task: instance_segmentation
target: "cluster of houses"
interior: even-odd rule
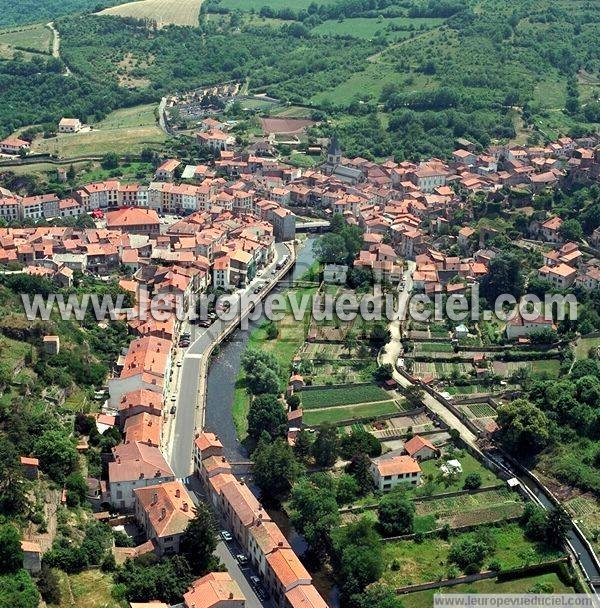
[[[194,448],[194,469],[206,488],[211,503],[224,520],[226,526],[232,533],[237,542],[244,548],[252,564],[256,568],[272,597],[275,605],[284,608],[326,608],[326,603],[312,584],[312,578],[299,559],[280,529],[244,482],[237,479],[233,474],[231,465],[225,457],[222,444],[214,434],[203,432],[198,435]]]

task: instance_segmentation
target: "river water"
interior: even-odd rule
[[[217,434],[224,446],[225,454],[230,461],[236,461],[245,460],[248,456],[244,447],[238,440],[231,413],[234,396],[235,384],[240,368],[242,356],[246,349],[250,332],[254,328],[261,325],[265,319],[262,318],[251,324],[249,331],[236,330],[228,341],[222,344],[218,355],[211,364],[207,380],[207,389],[205,405],[205,429]],[[306,238],[300,247],[297,256],[296,264],[284,280],[298,280],[311,265],[314,261],[313,247],[316,237]]]

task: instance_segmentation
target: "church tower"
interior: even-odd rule
[[[337,134],[334,133],[330,141],[329,148],[328,146],[327,164],[333,167],[341,163],[341,158],[342,154],[340,146],[338,141]]]

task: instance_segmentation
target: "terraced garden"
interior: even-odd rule
[[[343,421],[355,419],[374,418],[390,414],[401,411],[398,402],[389,400],[375,403],[366,403],[360,404],[309,410],[304,412],[303,421],[309,425],[320,425],[325,423],[336,424]]]
[[[592,545],[597,555],[600,554],[600,501],[592,495],[587,494],[575,498],[565,503],[567,509],[574,517],[576,522]]]

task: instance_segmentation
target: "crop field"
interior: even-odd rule
[[[150,104],[118,110],[111,113],[102,121],[94,125],[92,130],[73,134],[60,134],[53,138],[34,140],[33,151],[51,153],[61,157],[74,157],[82,155],[102,155],[108,152],[127,153],[139,152],[145,147],[155,147],[161,144],[166,140],[166,136],[157,124],[154,115],[154,104]]]
[[[540,575],[500,582],[495,579],[482,580],[474,583],[458,585],[444,588],[444,593],[467,593],[492,594],[531,593],[538,589],[543,588],[545,593],[574,593],[573,588],[566,586],[554,572]],[[440,592],[439,588],[402,595],[402,605],[406,608],[432,608],[434,600],[434,595]]]
[[[524,506],[518,494],[511,492],[507,489],[503,489],[473,494],[469,494],[436,500],[415,502],[416,514],[420,516],[434,515],[437,527],[448,523],[452,528],[467,525],[475,525],[499,521],[518,516],[522,513]]]
[[[478,418],[495,417],[497,414],[493,407],[486,403],[476,403],[462,406],[463,411],[471,418]]]
[[[379,33],[396,38],[406,38],[419,29],[429,29],[440,25],[444,20],[440,18],[410,18],[406,17],[378,18],[347,18],[341,21],[337,20],[327,20],[313,29],[314,33],[329,35],[346,36],[369,39]]]
[[[50,29],[41,24],[37,24],[32,26],[24,27],[18,29],[0,30],[0,45],[10,47],[17,49],[25,49],[37,51],[41,53],[49,53],[51,48],[52,36]]]
[[[417,352],[436,353],[434,352],[447,353],[451,353],[455,351],[451,343],[447,342],[423,342],[421,343],[415,343],[415,351]]]
[[[337,406],[390,400],[390,394],[379,387],[374,385],[362,385],[364,386],[342,387],[328,388],[303,391],[300,394],[302,405],[305,410],[316,409]]]
[[[158,28],[171,24],[189,26],[197,26],[199,23],[199,16],[201,0],[140,0],[105,9],[98,14],[103,15],[114,15],[124,17],[130,17],[140,19],[148,19],[157,21]]]
[[[387,401],[372,403],[367,403],[322,409],[315,409],[304,412],[303,421],[309,425],[318,425],[326,423],[335,424],[346,420],[368,418],[373,418],[393,413],[399,411],[397,402],[389,400]]]
[[[591,495],[582,495],[571,500],[564,504],[568,510],[574,517],[577,523],[593,546],[596,554],[600,553],[600,501]]]
[[[513,362],[493,361],[493,369],[494,373],[505,376],[509,376],[515,371],[520,368],[525,368],[529,370],[531,374],[547,374],[553,376],[557,376],[560,369],[560,361],[556,359],[544,359],[540,360],[524,361]]]

